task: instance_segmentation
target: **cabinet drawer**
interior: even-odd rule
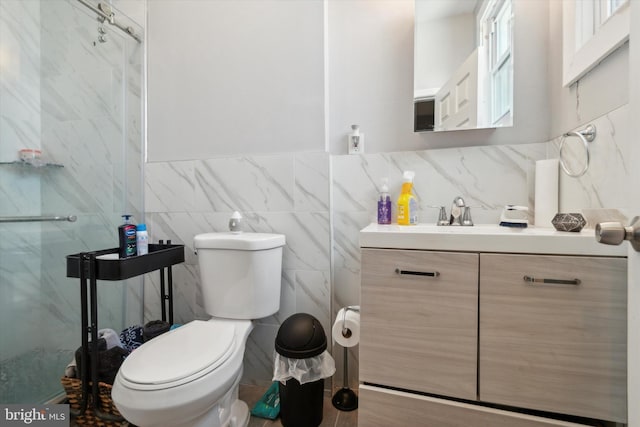
[[[413,426],[438,427],[578,427],[583,425],[573,423],[523,414],[441,399],[362,385],[359,390],[358,426],[366,427]]]
[[[369,249],[362,249],[361,319],[361,338],[359,352],[360,380],[368,382],[443,395],[475,400],[477,396],[477,360],[478,254]],[[403,274],[396,273],[396,269],[407,272]]]
[[[626,423],[626,259],[608,258],[481,254],[480,295],[479,398],[483,401]],[[538,283],[523,280],[525,275],[537,278],[568,280],[579,279],[579,284]]]

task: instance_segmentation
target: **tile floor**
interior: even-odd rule
[[[331,397],[327,396],[324,400],[323,407],[323,419],[320,427],[357,427],[357,410],[346,412],[338,410],[331,404]],[[260,399],[267,389],[266,387],[262,387],[249,385],[240,385],[239,398],[247,403],[250,409]],[[249,423],[249,427],[283,427],[279,419],[273,421],[252,416]]]
[[[320,427],[357,427],[357,410],[346,412],[337,410],[331,403],[331,397],[327,396],[324,400],[323,407],[323,419]],[[267,389],[266,387],[255,386],[251,385],[240,385],[239,398],[247,403],[250,409],[260,399]],[[273,420],[264,419],[252,416],[249,423],[248,427],[283,427],[279,419]],[[75,422],[71,421],[70,426],[76,427]],[[123,423],[124,426],[130,426],[129,424]]]

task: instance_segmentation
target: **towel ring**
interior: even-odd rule
[[[571,131],[564,134],[560,143],[559,152],[560,164],[564,172],[571,177],[580,177],[584,175],[588,169],[590,160],[590,156],[589,143],[595,140],[596,134],[596,127],[590,123],[586,128],[578,131]],[[563,149],[566,137],[576,136],[581,140],[584,146],[586,154],[586,161],[583,169],[576,173],[569,170],[565,163],[563,156]]]

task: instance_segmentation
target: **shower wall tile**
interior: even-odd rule
[[[41,80],[40,73],[40,2],[25,2],[21,0],[3,0],[0,4],[0,40],[2,40],[3,58],[0,82],[0,94],[2,101],[0,108],[0,161],[12,161],[18,159],[18,150],[24,148],[40,148],[40,101],[41,97],[40,84]]]
[[[41,148],[40,133],[41,96],[40,57],[40,3],[15,0],[4,1],[0,2],[0,38],[2,46],[2,62],[0,73],[0,162],[10,162],[18,160],[18,150],[25,148]],[[0,274],[2,281],[0,288],[0,323],[5,326],[0,329],[0,401],[6,402],[7,395],[14,386],[11,380],[17,377],[6,370],[6,362],[28,351],[38,344],[43,337],[42,329],[35,314],[39,308],[37,302],[40,298],[40,235],[41,225],[37,223],[0,224]],[[1,165],[0,173],[0,216],[41,215],[40,171],[21,165]]]
[[[116,228],[124,209],[139,217],[142,209],[142,63],[141,45],[129,49],[124,36],[115,37],[108,33],[109,43],[96,43],[98,23],[82,5],[72,0],[27,1],[21,0],[1,0],[0,5],[0,38],[4,55],[0,79],[0,162],[16,160],[20,148],[40,148],[45,161],[63,164],[63,168],[31,168],[20,166],[1,166],[0,171],[0,216],[47,215],[78,215],[77,222],[0,224],[0,273],[3,285],[0,289],[0,323],[13,327],[0,330],[0,401],[9,403],[8,399],[49,399],[60,391],[59,377],[81,340],[79,279],[66,278],[66,254],[117,246]],[[142,280],[138,278],[122,282],[112,282],[98,286],[99,327],[120,330],[128,321],[142,321]],[[144,1],[129,2],[144,8]]]

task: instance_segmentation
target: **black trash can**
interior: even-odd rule
[[[284,383],[279,382],[280,411],[281,422],[284,427],[316,427],[321,424],[323,416],[324,384],[324,378],[310,382],[301,384],[294,377]],[[278,331],[275,343],[276,352],[285,357],[295,359],[303,359],[318,356],[327,349],[327,339],[323,327],[315,317],[305,313],[298,313],[291,316],[284,321]]]

